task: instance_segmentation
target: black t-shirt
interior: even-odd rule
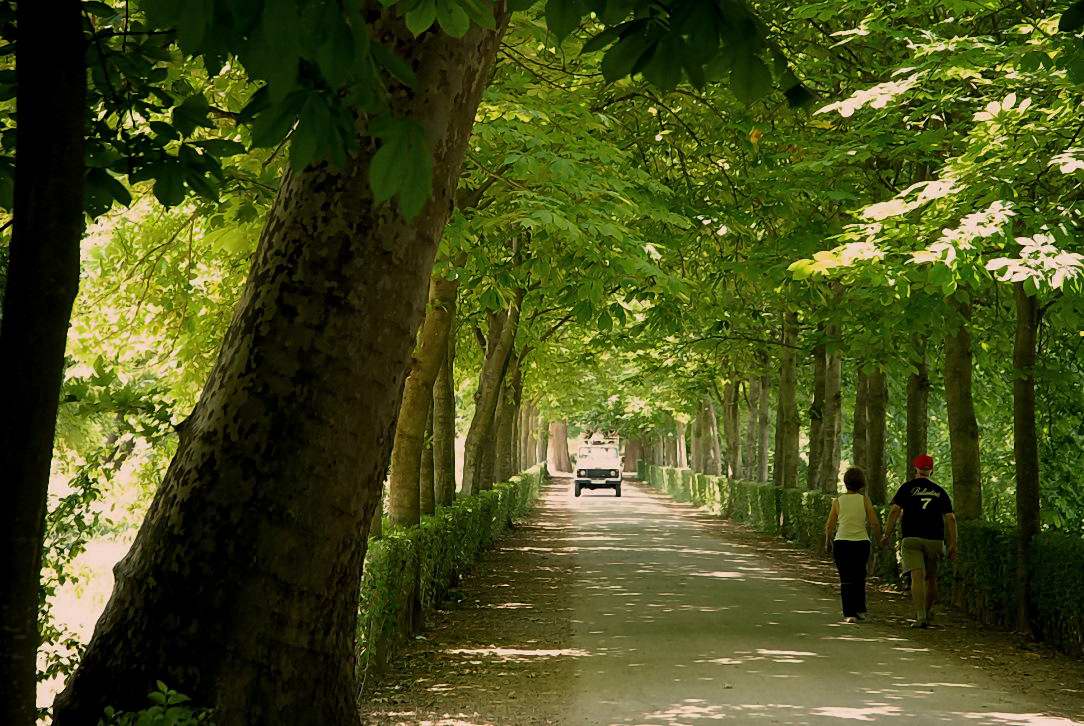
[[[892,503],[902,508],[902,536],[944,540],[944,515],[953,512],[952,504],[949,496],[943,488],[928,479],[917,478],[903,484],[893,498]]]

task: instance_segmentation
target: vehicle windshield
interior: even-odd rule
[[[577,454],[577,465],[584,466],[594,464],[610,467],[616,466],[620,461],[619,454],[616,446],[585,446],[580,448]]]

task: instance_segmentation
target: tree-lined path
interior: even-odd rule
[[[908,723],[1067,725],[1082,722],[1050,714],[1043,695],[1022,693],[996,676],[934,646],[937,630],[917,640],[874,607],[876,622],[853,626],[838,623],[837,604],[829,591],[765,554],[752,538],[728,536],[693,510],[630,484],[619,501],[606,492],[587,492],[579,499],[570,498],[568,479],[554,479],[539,514],[523,530],[510,536],[480,578],[465,587],[466,608],[451,613],[422,649],[425,657],[410,657],[374,695],[371,722],[498,723],[678,724],[702,722],[809,724],[859,722]],[[497,575],[511,557],[522,565]]]

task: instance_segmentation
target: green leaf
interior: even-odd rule
[[[559,41],[568,37],[578,26],[581,20],[587,11],[581,0],[547,0],[545,11],[545,18],[548,29],[556,36]]]
[[[734,60],[734,64],[731,70],[731,87],[738,100],[748,105],[766,96],[771,91],[772,83],[771,71],[757,55],[750,53],[741,53]]]
[[[436,0],[422,0],[409,11],[405,14],[405,22],[408,29],[415,37],[419,36],[430,28],[436,20],[438,11]]]
[[[672,33],[663,37],[656,49],[650,62],[644,68],[643,72],[645,79],[660,89],[665,91],[673,89],[680,82],[682,75],[681,59],[683,55],[684,45],[680,38]]]
[[[185,197],[183,170],[179,163],[174,162],[161,165],[152,189],[155,196],[161,204],[167,207],[177,206],[183,202]]]
[[[400,82],[410,88],[414,88],[417,84],[416,76],[408,64],[400,57],[381,43],[372,41],[370,48],[373,59],[378,65],[386,70]]]
[[[466,11],[454,0],[437,0],[436,9],[437,19],[443,31],[453,38],[459,38],[466,34],[470,27],[470,19]]]
[[[606,52],[601,63],[601,70],[606,81],[613,82],[629,75],[633,69],[649,49],[649,42],[642,34],[635,34],[623,38]]]

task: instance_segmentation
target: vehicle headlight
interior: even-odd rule
[[[587,475],[586,474],[585,470],[581,469],[577,471],[577,476],[583,477]]]
[[[617,471],[615,470],[610,470],[610,476],[617,476]]]

